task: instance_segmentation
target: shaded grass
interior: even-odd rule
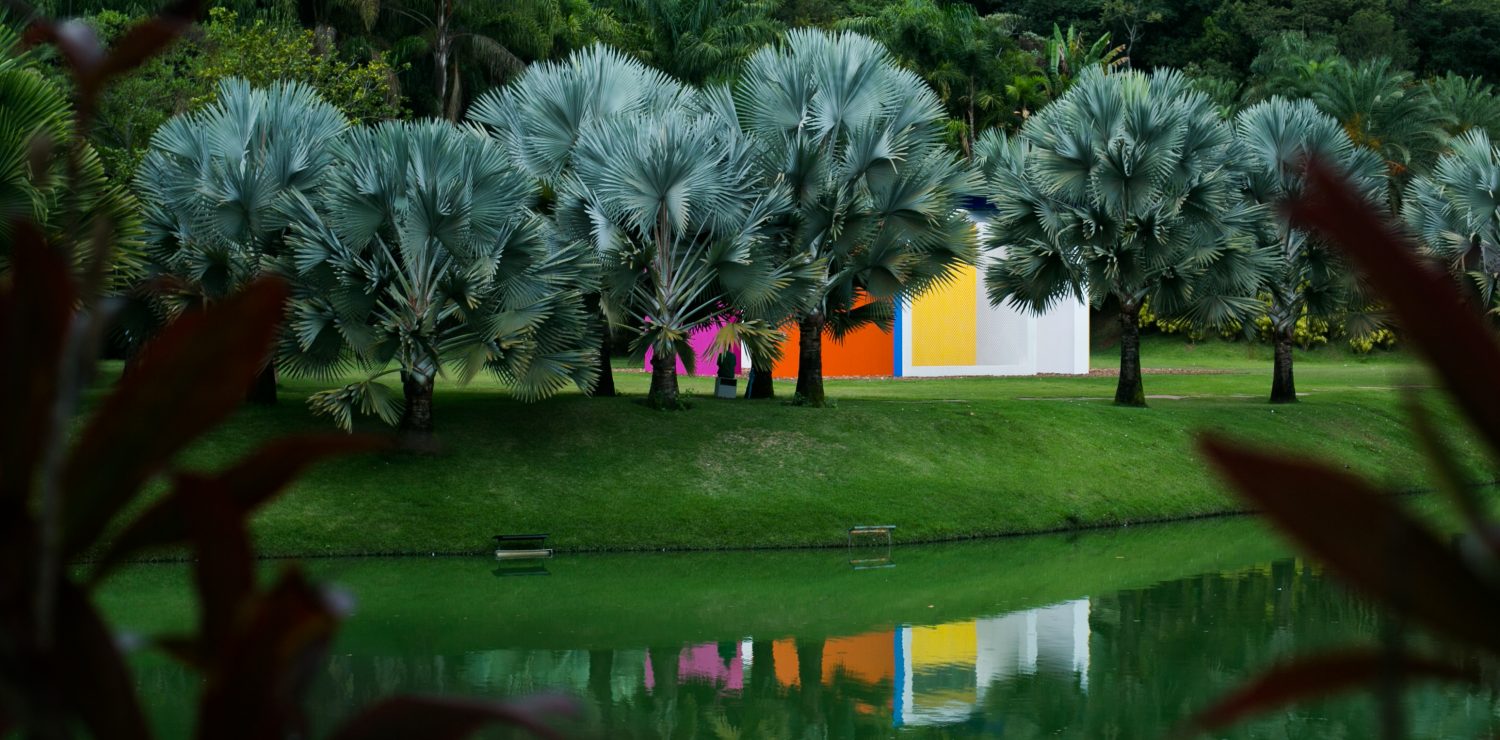
[[[985,536],[1209,515],[1238,509],[1192,451],[1194,434],[1210,429],[1341,461],[1395,487],[1421,486],[1424,468],[1404,426],[1397,386],[1425,383],[1421,369],[1399,355],[1355,356],[1334,348],[1301,355],[1297,386],[1306,396],[1302,404],[1273,407],[1263,402],[1270,386],[1269,350],[1244,344],[1204,343],[1190,348],[1171,338],[1152,338],[1142,351],[1147,367],[1202,367],[1229,371],[1219,375],[1147,375],[1147,394],[1181,396],[1181,400],[1153,400],[1146,410],[1113,407],[1113,377],[829,380],[834,409],[806,409],[775,402],[711,399],[711,378],[683,379],[696,407],[681,413],[654,412],[637,403],[649,380],[643,373],[616,372],[624,398],[594,399],[571,393],[530,406],[514,401],[488,379],[463,388],[439,385],[433,414],[444,451],[436,457],[390,456],[333,462],[312,472],[254,522],[260,551],[268,555],[482,552],[497,532],[550,532],[561,549],[623,549],[773,547],[842,544],[847,526],[895,523],[897,542]],[[188,466],[221,465],[273,436],[328,426],[308,413],[302,399],[327,384],[293,379],[283,383],[278,407],[245,409],[188,454]],[[1467,469],[1482,478],[1478,448],[1460,431],[1455,435]],[[1439,419],[1461,431],[1453,410],[1438,404]],[[1094,367],[1111,367],[1113,353],[1100,352]],[[778,382],[778,393],[789,397],[792,383]]]

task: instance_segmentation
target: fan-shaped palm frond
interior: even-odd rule
[[[1483,129],[1474,128],[1452,141],[1450,152],[1439,159],[1431,174],[1413,179],[1406,189],[1400,215],[1428,252],[1445,263],[1457,274],[1467,274],[1484,294],[1500,275],[1500,149]]]

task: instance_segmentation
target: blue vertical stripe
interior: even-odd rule
[[[894,631],[894,663],[895,669],[893,683],[893,727],[898,728],[903,726],[903,713],[905,678],[906,669],[904,652],[903,629],[902,625],[897,625]]]
[[[893,330],[894,336],[893,344],[894,348],[893,377],[903,377],[903,343],[904,339],[902,327],[904,308],[904,300],[895,299],[895,317]]]

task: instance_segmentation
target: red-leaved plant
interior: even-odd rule
[[[1432,465],[1439,488],[1450,497],[1466,523],[1465,547],[1454,547],[1402,508],[1395,493],[1347,472],[1341,465],[1250,448],[1216,435],[1201,439],[1200,449],[1222,475],[1282,532],[1355,590],[1391,613],[1379,646],[1295,659],[1266,673],[1197,716],[1186,728],[1188,733],[1217,730],[1250,715],[1299,701],[1353,689],[1375,687],[1380,702],[1382,731],[1387,739],[1405,736],[1399,689],[1414,679],[1478,683],[1480,662],[1500,657],[1500,538],[1425,407],[1409,396],[1413,432]],[[1288,205],[1295,220],[1342,249],[1402,327],[1404,340],[1419,353],[1490,450],[1492,459],[1500,461],[1500,345],[1477,309],[1467,304],[1448,274],[1419,257],[1419,251],[1384,217],[1320,163],[1309,163],[1311,187],[1303,200]],[[1424,628],[1439,641],[1421,652],[1407,642],[1400,626],[1407,623]]]
[[[70,432],[82,390],[91,376],[111,302],[100,290],[112,249],[105,229],[64,208],[62,236],[51,242],[33,223],[16,224],[9,274],[0,278],[0,461],[0,737],[14,731],[27,738],[67,738],[81,730],[96,738],[143,739],[151,734],[115,635],[94,606],[92,589],[121,564],[148,550],[178,546],[190,552],[200,616],[195,632],[153,643],[204,675],[195,734],[201,738],[279,738],[307,736],[302,700],[340,621],[339,602],[291,566],[265,588],[256,579],[247,519],[310,465],[333,456],[372,452],[388,446],[383,438],[319,434],[277,439],[218,472],[174,472],[175,457],[237,408],[270,349],[284,310],[285,286],[264,279],[241,293],[175,321],[144,347],[134,370],[121,379],[77,432]],[[561,696],[502,702],[434,697],[396,697],[379,702],[333,732],[338,740],[463,737],[494,721],[552,736],[550,721],[577,708]],[[109,80],[136,67],[190,26],[199,8],[188,2],[134,27],[107,53],[87,26],[77,22],[35,24],[26,38],[57,45],[76,84],[79,138],[85,134],[98,95]],[[148,504],[138,503],[146,484],[164,477],[166,490]],[[71,253],[81,245],[90,251],[80,274]],[[93,558],[82,578],[69,573],[84,556]],[[40,151],[60,142],[38,142]]]

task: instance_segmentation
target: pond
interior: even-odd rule
[[[515,564],[475,558],[325,560],[306,565],[316,576],[351,590],[359,605],[344,627],[311,699],[312,720],[321,731],[373,699],[398,692],[440,692],[499,697],[558,690],[582,698],[586,714],[568,734],[585,737],[1053,737],[1121,740],[1165,737],[1177,722],[1279,658],[1301,651],[1375,641],[1380,616],[1247,518],[1098,532],[889,549],[669,554],[564,555],[548,561]],[[131,630],[154,634],[191,624],[186,569],[180,565],[137,565],[121,573],[100,596],[106,612]],[[1219,735],[1230,738],[1363,738],[1376,736],[1375,713],[1368,697],[1353,697],[1281,711]],[[1407,712],[1417,738],[1487,738],[1500,729],[1496,697],[1430,686],[1409,692]],[[135,656],[139,688],[163,737],[189,737],[194,678],[163,657]]]

